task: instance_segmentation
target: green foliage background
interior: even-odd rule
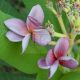
[[[43,70],[38,68],[37,63],[37,61],[40,59],[38,58],[45,57],[47,53],[47,51],[52,47],[41,46],[35,43],[33,43],[30,39],[29,45],[25,53],[23,54],[25,55],[21,55],[21,42],[19,43],[13,43],[8,40],[5,36],[5,35],[8,30],[5,26],[4,23],[4,21],[10,18],[17,17],[15,18],[19,18],[25,21],[26,21],[26,19],[31,9],[34,5],[39,4],[42,6],[45,16],[44,24],[43,24],[44,26],[46,21],[47,22],[49,20],[54,24],[55,28],[56,31],[61,32],[62,32],[60,28],[59,22],[58,21],[54,14],[47,9],[46,6],[45,7],[47,1],[45,0],[18,0],[20,2],[13,2],[17,0],[12,0],[0,0],[0,59],[7,63],[11,66],[25,73],[26,73],[26,75],[21,74],[19,79],[18,79],[19,75],[18,77],[16,73],[0,73],[0,79],[5,78],[5,80],[10,80],[8,79],[12,80],[48,80],[48,72],[50,71],[46,70]],[[65,74],[62,73],[61,70],[58,69],[54,76],[51,80],[79,80],[80,76],[79,77],[80,73],[79,71]],[[63,13],[63,19],[67,30],[68,32],[69,26],[69,22],[64,12]],[[55,4],[56,0],[53,0],[53,2],[55,9],[57,9]],[[31,75],[30,76],[28,75],[27,74],[35,74],[36,77],[35,78]],[[7,78],[5,77],[7,74]],[[72,77],[74,76],[75,78]],[[25,76],[25,79],[24,77]]]

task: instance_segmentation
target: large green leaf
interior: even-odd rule
[[[62,76],[60,80],[80,80],[80,72],[76,71],[77,72],[71,72],[63,75],[63,78]]]

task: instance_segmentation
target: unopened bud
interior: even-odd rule
[[[80,17],[78,17],[75,21],[75,26],[76,28],[80,27]]]

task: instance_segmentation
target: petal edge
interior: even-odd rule
[[[45,59],[43,58],[39,60],[38,63],[39,68],[45,69],[49,69],[51,67],[47,65]]]
[[[15,33],[19,35],[24,36],[28,33],[26,25],[22,20],[15,18],[11,18],[13,19],[9,19],[5,21],[4,22],[4,23],[8,29],[9,29]]]
[[[73,69],[77,67],[78,65],[78,63],[74,58],[66,56],[65,57],[61,57],[59,61],[62,66]]]
[[[11,31],[8,31],[6,34],[6,36],[9,40],[13,42],[17,42],[22,41],[23,37],[18,35]]]

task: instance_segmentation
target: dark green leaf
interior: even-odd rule
[[[10,4],[5,0],[1,0],[0,5],[0,10],[10,15],[17,16],[15,17],[20,17],[20,15],[17,10],[13,7],[10,5],[12,4]]]
[[[0,72],[0,80],[35,80],[35,77],[33,76],[22,74],[9,72]]]

